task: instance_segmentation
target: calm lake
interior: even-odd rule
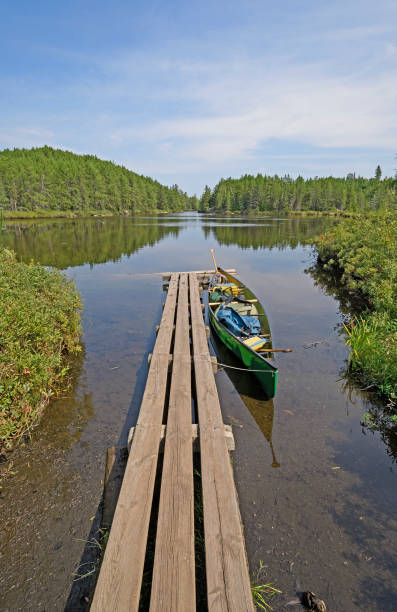
[[[216,375],[225,423],[232,423],[236,444],[233,462],[251,572],[255,575],[261,561],[264,565],[259,582],[273,581],[283,593],[271,602],[275,610],[300,610],[286,605],[299,590],[312,590],[324,599],[330,612],[391,612],[397,610],[397,430],[364,427],[363,414],[383,409],[344,378],[347,354],[342,333],[343,307],[309,270],[313,263],[312,250],[303,243],[336,222],[330,219],[224,218],[187,213],[158,217],[99,218],[5,223],[0,243],[15,250],[23,261],[33,260],[63,269],[76,284],[84,299],[82,354],[72,365],[74,386],[62,397],[51,403],[31,440],[12,454],[14,475],[5,482],[0,496],[1,537],[0,610],[13,612],[19,610],[62,611],[68,599],[74,572],[86,573],[79,565],[102,494],[106,447],[125,443],[128,430],[136,421],[147,373],[147,357],[153,347],[164,297],[160,272],[211,269],[210,248],[214,248],[219,266],[236,268],[242,281],[257,295],[268,315],[274,346],[293,349],[292,353],[277,356],[279,386],[274,400],[265,402],[251,375],[222,369]],[[221,362],[234,363],[217,345]],[[83,599],[74,609],[86,609]]]

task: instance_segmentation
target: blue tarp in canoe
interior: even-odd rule
[[[257,335],[261,333],[261,326],[257,318],[247,315],[241,315],[230,306],[221,306],[217,312],[217,318],[227,329],[237,336],[244,336],[248,337],[252,335]]]

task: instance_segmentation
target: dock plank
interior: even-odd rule
[[[132,612],[138,610],[148,531],[161,435],[168,371],[168,356],[170,352],[174,324],[179,274],[172,274],[160,327],[153,353],[140,412],[112,526],[91,608],[91,612]]]
[[[194,517],[193,466],[191,398],[191,367],[189,333],[188,298],[188,275],[181,273],[180,278],[171,385],[165,441],[164,456],[156,543],[150,608],[150,612],[186,612],[195,608]]]
[[[203,499],[208,607],[210,612],[254,612],[243,532],[231,465],[224,436],[223,421],[208,347],[199,294],[197,278],[194,273],[189,273],[190,285],[191,320],[196,391],[200,434],[201,472]]]
[[[202,277],[209,277],[213,275],[215,271],[213,270],[199,270],[195,271],[190,271],[185,273],[195,273],[200,281],[204,280],[203,279]],[[171,278],[172,272],[165,272],[161,273],[163,282],[166,282]],[[234,269],[226,269],[225,272],[233,274],[237,274],[237,271]]]

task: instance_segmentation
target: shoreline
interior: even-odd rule
[[[82,301],[74,283],[58,270],[49,270],[40,264],[19,262],[14,251],[0,248],[0,308],[2,315],[0,322],[1,349],[0,354],[0,450],[5,452],[14,449],[25,436],[29,436],[32,429],[39,423],[44,410],[50,399],[69,384],[67,374],[69,367],[66,357],[80,352]]]
[[[317,211],[313,210],[301,211],[255,211],[250,212],[236,211],[221,211],[209,210],[205,211],[187,210],[181,210],[177,211],[171,210],[166,211],[157,210],[139,211],[111,211],[107,210],[89,211],[47,211],[43,210],[29,211],[10,211],[6,210],[0,211],[0,219],[4,222],[11,220],[61,219],[93,218],[116,217],[128,217],[154,215],[165,215],[189,212],[196,212],[200,215],[213,215],[225,217],[242,216],[247,218],[285,216],[288,217],[331,217],[354,218],[360,214],[347,211]],[[368,216],[373,216],[374,213],[368,213]]]
[[[177,212],[185,212],[183,211],[166,211],[162,210],[140,211],[119,211],[119,212],[103,210],[95,211],[83,211],[79,212],[69,211],[45,211],[38,210],[36,211],[2,211],[1,215],[2,221],[15,220],[27,220],[61,218],[72,219],[79,218],[127,216],[137,216],[150,214],[159,215],[164,214],[164,215]]]
[[[347,344],[350,348],[348,371],[362,384],[389,399],[390,408],[395,407],[397,388],[397,371],[396,364],[397,346],[396,319],[397,309],[395,305],[395,266],[396,256],[394,248],[397,226],[391,214],[378,216],[377,224],[373,225],[372,218],[359,216],[353,224],[341,223],[334,229],[314,239],[313,243],[317,251],[317,267],[332,279],[337,285],[360,303],[359,313],[350,315],[350,320],[343,324]]]

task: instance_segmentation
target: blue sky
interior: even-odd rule
[[[61,3],[44,0],[2,0],[0,28],[0,148],[40,146],[44,144],[109,159],[168,184],[177,183],[191,194],[201,194],[205,184],[214,185],[219,178],[257,172],[311,176],[344,175],[351,171],[371,177],[378,162],[386,175],[393,175],[397,164],[397,2],[393,0],[366,1],[252,0],[183,1],[65,0]]]

